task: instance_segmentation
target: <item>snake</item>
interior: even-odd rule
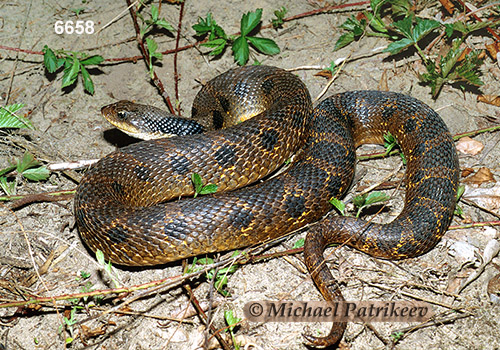
[[[251,66],[232,69],[215,77],[203,86],[193,101],[191,118],[181,119],[195,134],[147,140],[126,146],[107,155],[86,172],[76,190],[74,208],[77,225],[83,241],[92,251],[101,250],[107,259],[119,265],[152,266],[203,254],[232,250],[270,241],[309,225],[304,247],[304,260],[319,291],[327,301],[344,301],[339,285],[326,265],[323,254],[326,247],[334,243],[349,246],[378,258],[399,259],[419,256],[431,250],[446,232],[454,214],[459,176],[459,162],[452,137],[441,117],[423,102],[401,93],[365,90],[344,92],[332,95],[314,107],[308,90],[299,77],[283,69],[269,66]],[[356,162],[356,147],[366,143],[381,143],[388,132],[395,137],[406,160],[405,197],[403,209],[392,222],[381,224],[353,217],[329,215],[332,210],[331,198],[341,198],[352,185]],[[103,108],[103,113],[112,115],[119,123],[139,111],[157,111],[123,101]],[[314,346],[338,345],[346,328],[346,322],[333,322],[330,332],[324,337],[304,335]],[[196,172],[205,184],[217,184],[217,193],[197,196],[191,177]]]

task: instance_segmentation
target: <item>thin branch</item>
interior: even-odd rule
[[[174,78],[175,90],[175,94],[177,109],[177,114],[180,115],[181,113],[181,109],[179,101],[180,101],[179,92],[179,84],[178,63],[177,59],[179,50],[179,43],[181,34],[182,26],[182,22],[184,7],[186,1],[182,1],[180,5],[178,25],[176,37],[176,43],[173,62],[174,68]]]
[[[140,28],[137,20],[137,16],[135,10],[131,4],[130,0],[126,0],[129,11],[131,15],[136,33],[136,38],[143,56],[146,63],[150,62],[150,58],[149,53],[140,34]],[[155,85],[159,90],[167,105],[170,112],[174,114],[174,109],[170,100],[169,95],[164,86],[162,82],[159,78],[153,69],[153,81]]]

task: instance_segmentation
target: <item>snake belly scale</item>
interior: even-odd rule
[[[343,300],[339,287],[324,262],[323,251],[329,243],[342,243],[381,258],[396,259],[418,256],[433,248],[448,228],[454,212],[459,176],[458,160],[452,139],[443,121],[433,110],[418,100],[398,93],[371,91],[346,92],[329,97],[314,109],[305,85],[294,75],[278,68],[266,66],[254,66],[231,70],[213,79],[203,87],[193,103],[193,119],[199,119],[206,129],[224,126],[225,117],[247,120],[234,126],[197,135],[145,141],[125,147],[103,158],[87,172],[77,189],[75,200],[75,214],[80,233],[85,243],[93,250],[102,249],[107,259],[119,264],[144,266],[164,263],[200,254],[235,249],[263,242],[316,222],[309,230],[304,250],[306,264],[318,288],[327,300]],[[348,217],[323,216],[331,209],[329,198],[342,196],[351,184],[355,166],[355,148],[364,143],[381,143],[385,132],[390,132],[398,141],[407,160],[405,205],[401,213],[393,222],[383,225]],[[191,173],[198,173],[206,183],[217,183],[218,193],[202,197],[177,199],[194,195]],[[330,334],[325,337],[306,336],[314,345],[323,346],[338,343],[346,327],[346,323],[334,323]],[[286,171],[261,183],[255,183],[273,172],[300,149],[299,154]]]

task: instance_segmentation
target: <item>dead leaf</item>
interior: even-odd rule
[[[466,186],[466,189],[463,198],[472,202],[483,208],[485,208],[491,211],[497,211],[500,207],[500,186],[498,184],[491,188],[471,188],[470,186]]]
[[[496,182],[491,171],[487,168],[486,167],[482,167],[473,175],[463,180],[464,183],[479,185],[489,182]]]
[[[493,42],[495,43],[487,44],[485,46],[486,48],[491,57],[495,60],[497,59],[497,55],[500,51],[500,42]]]
[[[465,48],[462,52],[460,56],[457,61],[458,62],[459,62],[463,61],[466,57],[472,50],[471,48]]]
[[[470,175],[474,173],[474,169],[472,168],[463,168],[461,174],[461,178],[465,178]]]
[[[82,325],[81,327],[83,339],[87,339],[99,336],[99,335],[103,335],[106,333],[105,329],[102,328],[102,326],[95,328],[91,329],[87,326],[86,325]]]
[[[480,142],[473,139],[469,137],[465,136],[466,137],[463,137],[458,141],[456,145],[456,149],[462,153],[470,155],[476,155],[480,153],[484,148],[484,145]]]
[[[384,70],[380,79],[379,83],[378,90],[385,91],[389,91],[387,79],[387,70]]]
[[[498,95],[479,95],[477,98],[478,101],[482,102],[496,106],[500,107],[500,96]]]
[[[449,14],[452,14],[454,9],[454,5],[451,1],[447,0],[439,0],[439,1],[441,4],[446,10]]]
[[[332,72],[328,70],[323,70],[313,75],[315,76],[326,77],[324,78],[331,79],[332,77]]]

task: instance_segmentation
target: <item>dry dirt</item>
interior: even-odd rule
[[[467,264],[450,254],[454,242],[462,242],[480,257],[488,241],[499,237],[496,229],[479,227],[449,231],[436,248],[422,257],[399,262],[381,261],[347,248],[326,250],[334,273],[341,283],[344,296],[350,300],[423,300],[431,302],[441,322],[410,331],[393,348],[402,349],[500,349],[500,305],[491,303],[486,291],[487,282],[499,272],[490,263],[478,278],[459,294],[458,285],[478,269],[479,264]],[[24,110],[37,130],[2,132],[0,136],[0,169],[22,155],[27,147],[40,161],[51,163],[99,158],[131,140],[109,126],[99,113],[101,106],[124,98],[165,108],[157,90],[151,83],[143,61],[104,64],[90,72],[97,90],[93,96],[83,91],[81,80],[73,87],[60,90],[62,73],[48,74],[42,66],[42,55],[0,50],[0,88],[2,103],[26,103]],[[108,295],[98,308],[93,300],[79,301],[83,307],[74,316],[75,326],[62,327],[72,307],[69,301],[46,302],[41,307],[0,309],[0,349],[84,349],[196,349],[204,336],[204,327],[196,315],[180,323],[164,319],[189,304],[189,297],[182,285],[151,293],[127,306],[128,315],[101,312],[132,298],[140,292],[118,298]],[[454,134],[481,128],[498,122],[500,108],[475,101],[479,92],[445,86],[437,101],[431,98],[428,87],[420,85],[416,74],[422,67],[414,54],[390,57],[385,54],[375,54],[371,51],[388,43],[382,39],[366,38],[337,52],[332,50],[340,33],[338,26],[353,12],[338,11],[307,17],[286,23],[281,30],[265,29],[259,34],[275,39],[282,52],[272,57],[251,53],[260,63],[287,68],[306,66],[327,66],[333,60],[350,55],[360,58],[347,62],[328,93],[357,89],[378,89],[386,82],[389,90],[407,93],[422,100],[438,111]],[[85,282],[78,279],[81,271],[89,272],[94,290],[112,288],[113,284],[81,241],[74,224],[71,198],[63,201],[34,203],[13,211],[8,209],[9,203],[0,205],[0,302],[36,296],[56,296],[81,292]],[[132,22],[124,1],[0,1],[0,44],[40,52],[44,45],[116,58],[139,55]],[[223,310],[233,310],[237,317],[243,318],[242,305],[251,300],[322,300],[305,270],[300,254],[245,264],[230,276],[227,288],[230,297],[214,296],[219,306],[212,311],[213,325],[218,330],[225,328]],[[187,1],[184,12],[181,45],[195,42],[191,26],[209,11],[228,34],[238,32],[240,15],[258,8],[264,8],[263,23],[268,24],[275,9],[285,5],[289,15],[300,14],[329,4],[322,1],[211,1]],[[235,331],[238,341],[256,349],[306,349],[302,335],[305,329],[318,335],[327,332],[330,324],[276,323],[254,323],[243,321]],[[229,50],[214,60],[202,53],[206,48],[184,50],[178,54],[180,103],[186,115],[201,83],[236,65]],[[353,349],[391,348],[392,333],[420,324],[376,323],[369,325],[349,323],[342,345]],[[487,146],[478,156],[461,156],[461,167],[489,167],[496,177],[500,175],[498,133],[485,133],[474,138]],[[182,274],[181,261],[159,268],[138,269],[116,268],[118,279],[127,287]],[[359,163],[358,182],[351,191],[382,181],[400,162],[398,156],[386,159]],[[21,181],[16,191],[20,194],[40,193],[75,188],[76,182],[62,172],[53,172],[48,181],[37,183]],[[111,25],[94,35],[55,35],[54,22],[78,19],[94,21],[97,30],[114,19]],[[483,67],[483,94],[498,94],[500,69],[489,57]],[[170,53],[154,68],[172,96],[174,90],[173,57]],[[461,202],[465,219],[455,217],[453,224],[494,220],[499,218]],[[326,86],[325,78],[313,76],[318,70],[297,70],[315,97]],[[403,189],[390,189],[390,211],[376,220],[390,220],[401,207]],[[209,284],[201,277],[190,282],[199,301],[205,305],[211,296]],[[263,251],[269,253],[290,249],[305,232],[301,232]],[[163,2],[162,13],[175,27],[178,22],[179,6]],[[175,48],[175,35],[165,34],[156,39],[162,50]],[[36,277],[33,262],[39,269],[47,260],[51,262],[41,279]],[[433,16],[440,11],[435,0],[424,14]],[[481,46],[487,35],[476,37],[468,44]],[[68,346],[64,340],[70,336],[70,327],[76,339]],[[101,330],[89,338],[77,336]],[[77,18],[73,8],[85,9]],[[390,180],[401,179],[404,169]],[[78,179],[84,170],[78,170],[73,178]]]

